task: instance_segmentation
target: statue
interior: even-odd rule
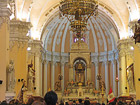
[[[12,60],[10,60],[10,63],[7,68],[7,91],[12,92],[14,92],[15,85],[16,81],[15,76],[14,61]]]
[[[132,70],[129,70],[127,78],[129,86],[129,92],[131,93],[135,92],[134,85],[134,81],[133,74]]]
[[[33,67],[32,61],[31,64],[28,65],[28,82],[27,80],[28,87],[28,91],[32,91],[33,87],[33,85],[35,81],[34,78],[35,80],[35,72],[32,67]]]

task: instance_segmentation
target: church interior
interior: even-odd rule
[[[140,0],[0,0],[0,101],[6,100],[9,101],[13,99],[19,99],[23,101],[27,101],[28,97],[33,96],[43,97],[47,92],[52,90],[56,92],[58,96],[58,100],[78,99],[79,98],[83,99],[87,97],[91,99],[93,102],[106,103],[111,88],[115,98],[116,97],[132,97],[135,101],[140,99],[140,22]]]

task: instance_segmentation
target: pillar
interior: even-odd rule
[[[35,88],[36,86],[35,94],[39,96],[41,95],[40,92],[40,88],[41,90],[40,85],[40,74],[41,76],[40,71],[40,54],[38,53],[36,53],[35,58]]]
[[[51,90],[55,91],[54,90],[55,82],[55,66],[56,62],[54,61],[52,61],[51,68]]]
[[[96,85],[96,89],[99,90],[99,79],[98,81],[97,77],[99,74],[99,66],[98,62],[95,62],[95,77]]]
[[[35,55],[31,57],[34,57],[32,59],[34,62],[35,76],[35,85],[36,89],[34,91],[34,95],[39,96],[43,95],[42,94],[42,85],[41,87],[42,83],[42,80],[41,82],[42,78],[42,73],[41,75],[42,71],[42,66],[41,51],[42,50],[41,47],[42,49],[41,41],[37,40],[33,40],[33,41],[29,43],[30,48],[31,46],[31,51],[28,52]]]
[[[71,81],[74,79],[73,75],[74,77],[73,73],[74,75],[73,69],[73,65],[70,65],[69,70],[69,81]]]
[[[0,83],[0,101],[3,101],[5,99],[6,85],[6,66],[8,65],[9,61],[9,30],[10,32],[9,28],[10,30],[9,25],[9,17],[11,14],[11,12],[7,7],[8,0],[1,0],[0,3],[0,80],[4,81],[2,83],[1,85]]]
[[[27,79],[27,75],[28,71],[27,68],[28,64],[27,66],[28,58],[28,50],[27,52],[29,37],[28,38],[27,34],[31,27],[31,23],[30,22],[26,22],[14,19],[10,21],[10,41],[9,48],[10,46],[9,59],[12,60],[13,60],[14,64],[15,72],[15,76],[16,80],[20,80],[24,79],[26,82],[26,84],[28,80]],[[15,91],[16,93],[16,98],[20,92],[21,88],[23,84],[24,83],[20,82],[16,81]]]
[[[114,60],[112,61],[113,69],[113,92],[116,97],[117,95],[117,87],[116,74],[116,61]]]
[[[47,73],[48,61],[45,60],[44,63],[44,96],[47,92]]]
[[[121,94],[121,73],[119,60],[117,60],[117,66],[118,78],[118,96],[122,95]]]
[[[64,79],[65,75],[63,74],[65,74],[64,70],[65,66],[65,63],[63,62],[61,62],[61,74],[63,77],[63,78],[61,82],[62,93],[64,93],[64,81],[65,77]]]
[[[140,45],[138,42],[134,47],[134,57],[135,61],[134,64],[134,75],[135,81],[136,95],[136,100],[140,100]]]
[[[121,59],[120,57],[121,63],[121,76],[120,74],[121,78],[121,81],[120,79],[121,83],[121,95],[124,96],[126,95],[126,89],[127,91],[126,87],[127,89],[127,85],[126,81],[127,83],[126,78],[126,62],[125,53],[121,53]]]
[[[108,65],[108,61],[105,61],[104,65],[105,63],[105,81],[106,91],[106,95],[108,95],[109,91],[109,77],[108,73],[109,75]]]
[[[87,65],[87,80],[90,80],[91,82],[91,69],[90,65]]]

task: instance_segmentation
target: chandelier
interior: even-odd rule
[[[133,37],[135,40],[135,44],[138,43],[140,43],[140,18],[137,23],[135,25],[135,30],[134,37]]]
[[[59,8],[61,13],[63,16],[67,17],[70,22],[71,29],[75,34],[76,32],[76,36],[79,38],[82,37],[82,32],[83,34],[86,30],[87,22],[91,15],[92,16],[96,16],[97,14],[98,4],[96,0],[61,0]]]

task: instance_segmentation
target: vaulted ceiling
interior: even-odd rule
[[[97,50],[96,46],[100,46],[99,44],[102,39],[103,45],[104,45],[102,49],[98,49],[100,53],[101,52],[107,50],[107,51],[112,50],[114,45],[114,48],[119,38],[125,38],[129,36],[129,28],[128,26],[130,21],[137,20],[140,16],[139,11],[140,13],[140,0],[98,0],[99,2],[99,17],[96,18],[98,19],[95,19],[91,17],[89,21],[88,20],[88,24],[90,28],[91,35],[94,41],[94,48],[91,48]],[[62,31],[63,33],[63,37],[66,33],[70,32],[68,26],[69,22],[63,17],[61,20],[59,17],[59,4],[60,0],[16,0],[16,14],[18,19],[25,21],[29,21],[32,23],[31,36],[34,39],[42,40],[45,48],[48,50],[53,51],[67,52],[68,51],[63,51],[67,49],[68,48],[62,49],[66,46],[70,46],[71,45],[63,45],[60,47],[57,46],[59,42],[59,40],[61,45],[68,36],[64,38],[60,38],[58,34],[60,34],[59,32],[62,25],[64,24],[64,28],[65,27]],[[52,27],[56,29],[52,38],[53,42],[48,42],[51,40],[47,40],[51,37],[48,35],[52,34],[53,30]],[[112,42],[111,49],[109,46],[109,42],[106,36],[107,33],[109,35],[108,36]],[[100,41],[98,35],[100,34],[102,38],[101,37]],[[97,41],[95,44],[95,37],[97,37]],[[93,31],[94,32],[96,33],[94,35]],[[98,32],[97,30],[99,30],[99,34]],[[70,41],[70,37],[69,35],[69,39]],[[57,39],[57,43],[56,45],[56,41]],[[109,32],[106,31],[109,30]],[[92,52],[97,52],[95,51],[94,51]],[[67,31],[66,29],[67,26]],[[51,43],[50,45],[48,44]]]

